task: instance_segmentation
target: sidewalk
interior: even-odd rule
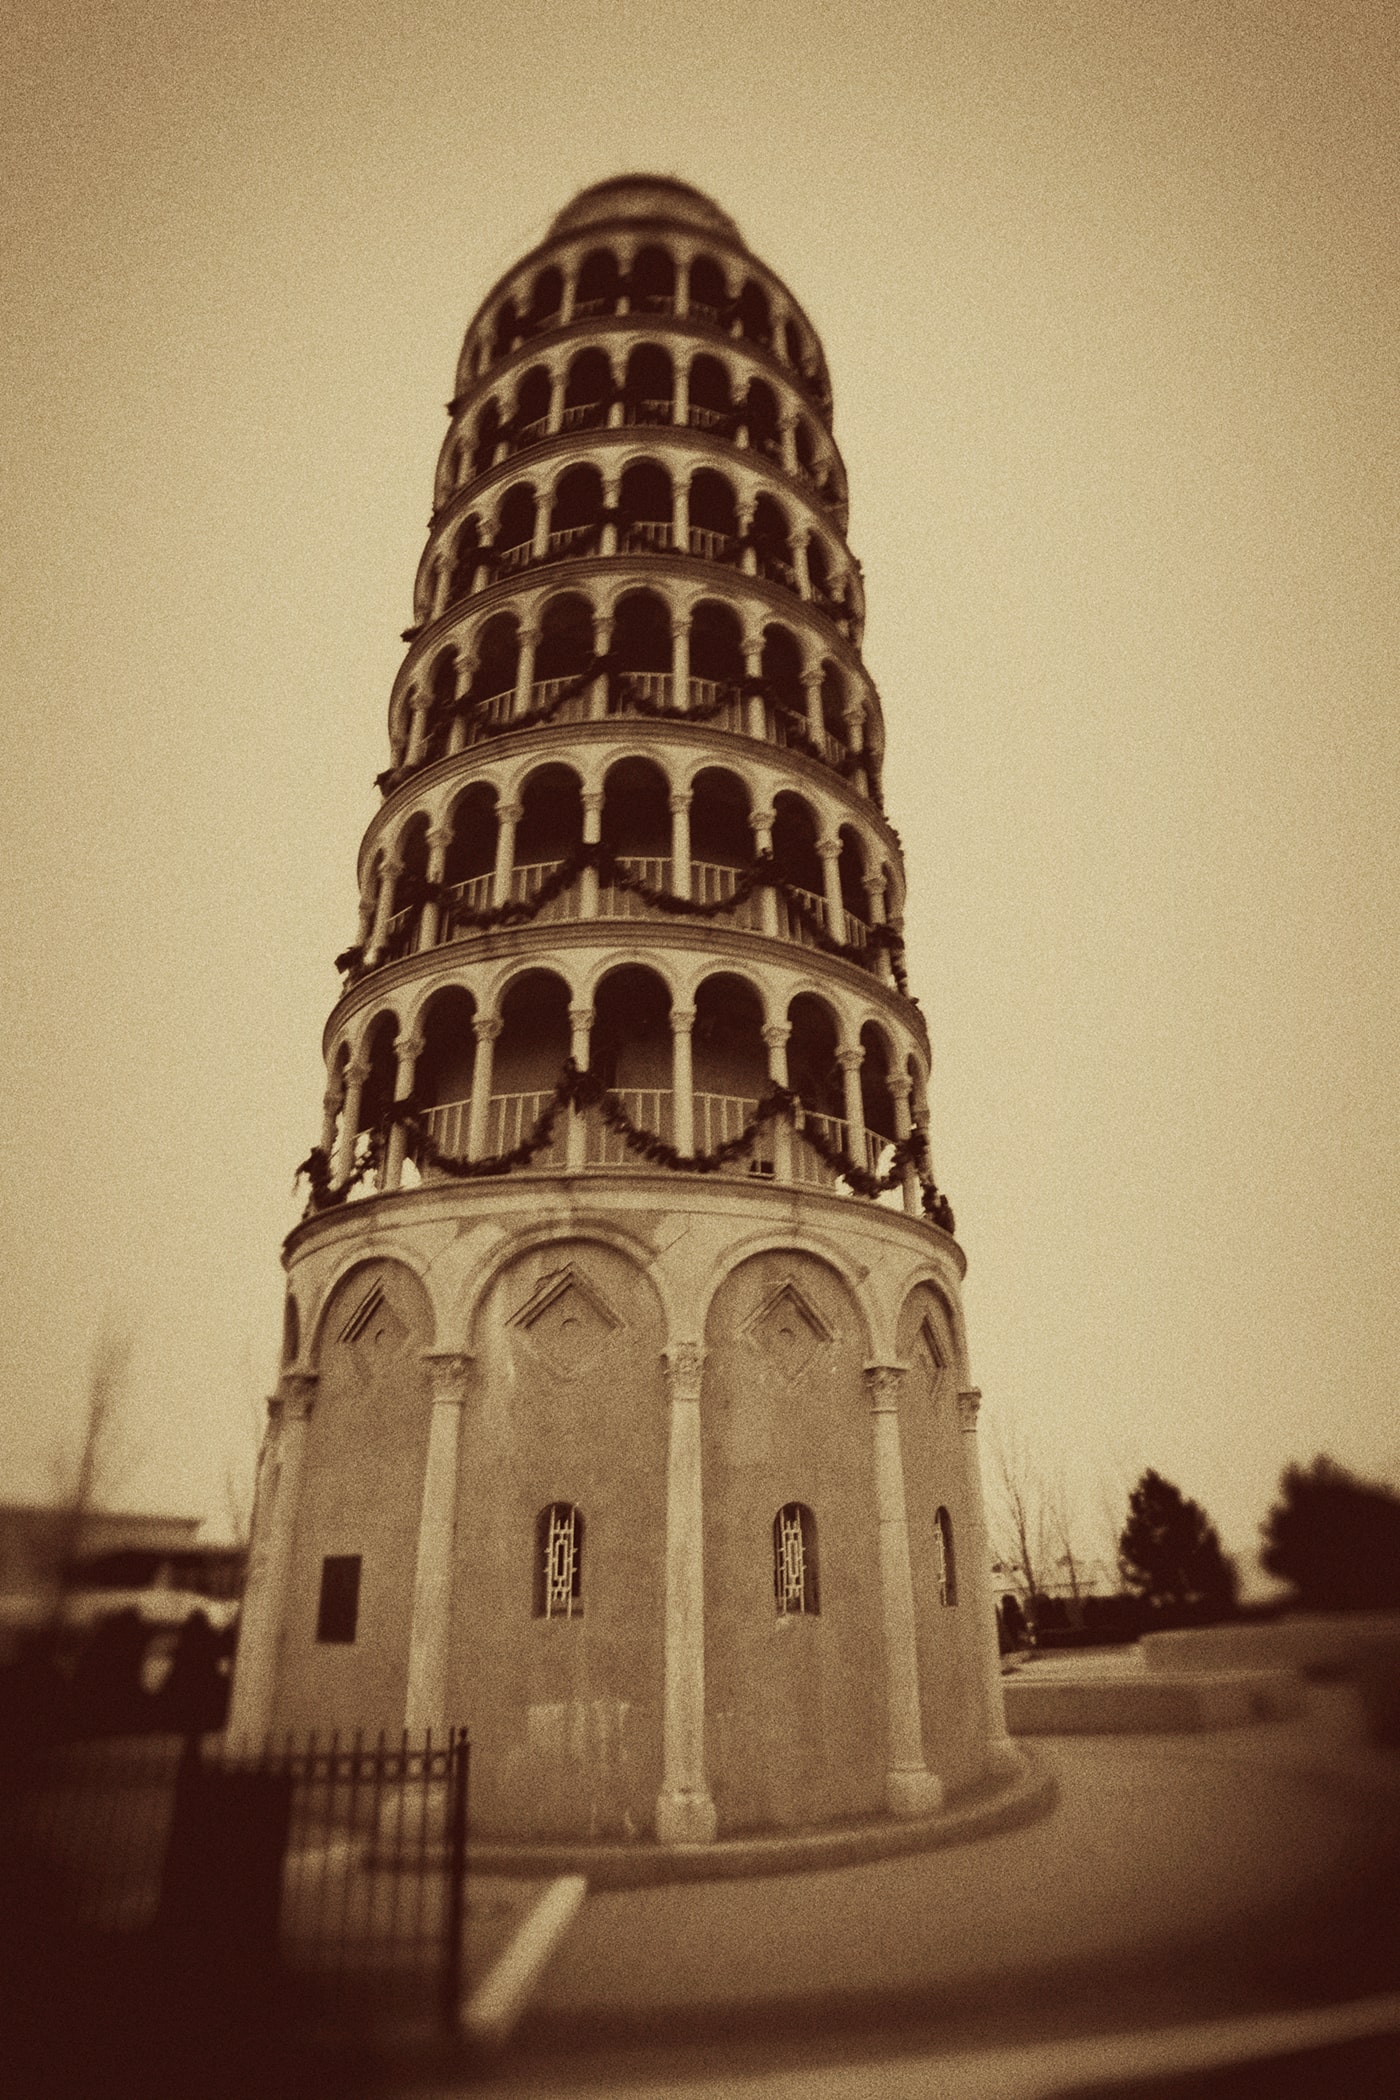
[[[870,2055],[949,2063],[949,2053],[1248,2014],[1277,2014],[1396,1987],[1400,1974],[1394,1891],[1400,1858],[1400,1761],[1365,1745],[1350,1692],[1314,1688],[1301,1719],[1203,1735],[1041,1740],[1034,1748],[1058,1773],[1060,1804],[1040,1822],[947,1850],[801,1874],[592,1893],[546,1973],[509,2053],[473,2090],[727,2092],[761,2074],[780,2092],[798,2067],[871,2071]]]

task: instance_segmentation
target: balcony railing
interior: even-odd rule
[[[727,434],[734,422],[734,411],[730,409],[720,409],[690,402],[687,413],[689,428]]]
[[[564,406],[561,419],[561,430],[566,432],[582,429],[605,427],[608,417],[608,404],[604,401],[593,401]]]
[[[624,527],[621,537],[622,551],[628,553],[655,551],[669,551],[673,545],[673,531],[670,521],[650,520],[637,520]]]
[[[650,293],[634,297],[631,302],[632,311],[636,313],[667,315],[675,312],[675,299],[673,294]]]
[[[691,526],[688,530],[688,541],[691,554],[711,561],[732,565],[736,562],[739,551],[738,540],[733,536],[706,528]]]
[[[598,918],[606,920],[634,920],[652,917],[655,908],[634,891],[610,885],[600,887],[598,903]],[[618,863],[629,875],[656,890],[669,891],[671,883],[671,864],[670,859],[632,856],[618,856]]]
[[[672,402],[668,399],[636,399],[625,401],[623,419],[626,425],[652,427],[670,425],[673,419]]]
[[[705,904],[724,903],[733,896],[742,878],[742,871],[732,866],[698,861],[691,861],[691,893],[693,901]],[[757,894],[751,894],[717,922],[741,930],[758,930],[760,925],[760,908]]]
[[[511,453],[518,453],[544,440],[548,433],[548,415],[534,419],[516,429],[511,445]]]
[[[532,556],[532,540],[525,540],[507,549],[497,549],[494,556],[494,565],[498,573],[506,574],[511,573],[528,565]]]
[[[582,524],[550,532],[546,542],[546,560],[567,560],[572,554],[589,552],[597,540],[599,531],[597,524]]]

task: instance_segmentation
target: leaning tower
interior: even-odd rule
[[[903,971],[904,866],[883,802],[881,705],[861,657],[864,605],[821,345],[799,305],[713,202],[680,181],[629,175],[584,190],[479,306],[462,348],[403,663],[388,701],[389,760],[358,859],[359,926],[323,1037],[328,1091],[306,1214],[287,1239],[284,1360],[263,1459],[232,1730],[471,1727],[475,1829],[499,1839],[708,1841],[737,1833],[925,1815],[1007,1764],[956,1240],[929,1164],[929,1034]]]

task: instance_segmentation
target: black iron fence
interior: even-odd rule
[[[4,1828],[10,1875],[38,1894],[53,1927],[98,1939],[139,1936],[172,1967],[198,1962],[201,1973],[241,1991],[274,1981],[293,1988],[299,2006],[335,2025],[372,2025],[385,2019],[455,2031],[463,1989],[469,1750],[465,1729],[435,1735],[309,1738],[243,1754],[208,1736],[69,1743],[11,1762]]]

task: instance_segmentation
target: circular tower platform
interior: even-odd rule
[[[586,189],[477,311],[463,345],[404,662],[389,698],[390,761],[359,857],[360,923],[324,1040],[328,1085],[307,1215],[288,1238],[284,1365],[262,1462],[232,1732],[471,1727],[473,1829],[495,1842],[677,1842],[930,1814],[1008,1763],[961,1300],[962,1257],[928,1163],[928,1032],[903,975],[904,867],[882,804],[880,703],[860,655],[864,605],[820,344],[798,305],[708,198],[671,178],[631,175]]]

